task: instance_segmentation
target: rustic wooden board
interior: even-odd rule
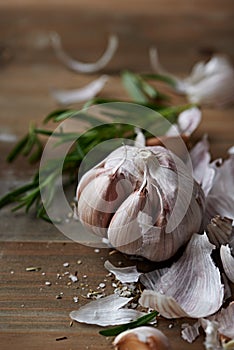
[[[56,243],[52,242],[44,243],[34,242],[0,243],[0,336],[1,350],[22,349],[60,349],[64,348],[77,350],[90,349],[111,349],[112,338],[106,338],[98,334],[100,327],[75,323],[70,327],[69,312],[90,301],[81,296],[86,296],[90,289],[97,290],[99,283],[105,281],[106,286],[105,290],[106,294],[113,293],[112,278],[106,276],[107,272],[103,266],[104,260],[109,259],[116,264],[120,261],[124,264],[129,263],[125,257],[118,253],[109,257],[109,249],[101,249],[99,253],[95,253],[93,248],[84,246],[74,243]],[[170,338],[174,350],[183,350],[188,348],[188,343],[180,339],[180,327],[181,321],[168,321],[158,318],[158,327]],[[67,275],[58,280],[57,273],[61,275],[67,271],[74,274],[76,270],[79,281],[70,285],[66,284],[70,281]],[[192,350],[200,350],[203,339],[202,337],[189,347]],[[40,267],[40,271],[28,272],[24,269],[31,266]],[[55,299],[60,292],[64,293],[62,299]],[[74,304],[73,297],[79,296],[79,302]],[[52,286],[45,286],[45,281],[50,281]],[[62,265],[66,262],[70,263],[69,268]],[[55,341],[61,337],[68,337],[64,340]],[[76,260],[81,260],[82,264],[78,265]]]
[[[234,47],[233,43],[234,31],[234,2],[230,0],[197,0],[193,1],[181,0],[111,1],[87,0],[43,0],[39,2],[32,0],[9,0],[0,2],[0,132],[14,135],[20,139],[27,131],[29,122],[41,123],[43,118],[54,109],[58,107],[49,95],[50,87],[67,88],[76,88],[81,87],[98,76],[75,74],[67,70],[57,61],[47,40],[49,31],[56,30],[61,34],[65,47],[71,55],[85,61],[95,61],[101,54],[106,44],[108,33],[115,33],[119,35],[120,44],[117,54],[103,72],[112,75],[110,80],[103,91],[102,96],[113,98],[126,98],[126,94],[117,75],[123,69],[131,69],[135,71],[150,71],[148,48],[152,45],[157,45],[163,63],[171,72],[185,76],[195,61],[205,56],[203,52],[212,49],[228,54],[234,61]],[[76,324],[70,327],[69,312],[87,301],[81,297],[79,303],[75,304],[72,299],[77,293],[80,297],[81,291],[75,285],[67,286],[65,278],[57,281],[56,274],[64,271],[63,262],[70,261],[69,271],[73,272],[77,270],[81,281],[84,274],[88,275],[89,288],[95,288],[105,278],[106,272],[102,261],[109,257],[107,249],[95,255],[93,249],[69,242],[56,228],[46,223],[37,221],[32,214],[25,216],[22,212],[12,213],[10,207],[0,210],[0,350],[25,349],[111,349],[111,340],[98,335],[99,327]],[[234,125],[233,121],[234,107],[223,110],[203,109],[203,120],[193,139],[198,140],[204,133],[208,133],[213,157],[224,157],[228,148],[233,144]],[[34,171],[22,157],[13,166],[5,163],[5,156],[11,150],[13,143],[0,142],[0,195],[28,180]],[[202,349],[203,337],[190,346],[180,339],[180,322],[175,322],[174,328],[168,329],[170,322],[159,320],[159,326],[171,339],[174,349]],[[42,267],[40,272],[26,272],[25,268],[34,265]],[[184,103],[185,99],[173,96],[174,103]],[[55,298],[60,291],[64,291],[64,296],[60,301]],[[114,291],[108,280],[106,293]],[[44,282],[48,279],[53,283],[50,287],[45,287]],[[111,257],[116,263],[123,256],[118,255]],[[56,341],[57,336],[68,338],[62,341]],[[79,266],[75,263],[80,258],[84,263]]]

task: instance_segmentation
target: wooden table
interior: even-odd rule
[[[234,60],[234,49],[233,0],[186,1],[160,0],[135,1],[121,2],[117,1],[79,0],[58,1],[8,0],[0,4],[0,134],[13,134],[18,139],[26,133],[30,121],[40,124],[44,116],[57,107],[49,94],[50,87],[74,88],[83,86],[97,76],[75,74],[68,71],[58,62],[48,44],[47,35],[48,31],[55,30],[61,34],[65,47],[73,56],[85,61],[95,61],[105,48],[108,32],[119,34],[120,46],[114,58],[104,71],[111,75],[111,79],[101,94],[106,97],[123,98],[126,94],[120,83],[118,73],[123,69],[148,72],[150,68],[147,50],[152,45],[157,45],[164,65],[174,73],[185,75],[196,60],[202,57],[202,52],[213,49],[226,53]],[[95,289],[105,278],[106,272],[102,264],[109,256],[108,249],[95,253],[93,248],[83,246],[68,240],[54,226],[38,220],[31,214],[27,216],[22,212],[13,213],[8,206],[0,211],[0,350],[23,349],[111,349],[112,338],[107,339],[98,334],[100,327],[77,324],[70,325],[69,312],[88,301],[81,296],[90,288]],[[208,133],[213,157],[224,157],[228,148],[233,144],[234,125],[233,120],[234,108],[222,110],[204,109],[202,122],[193,139],[199,139],[204,133]],[[5,157],[12,147],[14,143],[0,141],[1,178],[0,195],[29,179],[34,170],[23,157],[10,166],[5,161]],[[169,328],[170,321],[159,320],[159,327],[171,339],[174,349],[202,349],[202,337],[191,346],[180,339],[180,321],[173,322],[173,328]],[[79,282],[69,285],[67,276],[57,279],[57,274],[62,274],[67,271],[73,273],[78,272]],[[116,263],[124,259],[119,253],[110,258]],[[26,268],[32,266],[40,266],[40,271],[27,272]],[[106,293],[112,292],[111,280],[107,278]],[[175,98],[176,103],[184,103],[183,98]],[[74,303],[73,296],[79,296],[79,303]],[[63,267],[64,262],[71,264],[68,268]],[[63,291],[62,299],[55,299]],[[52,286],[46,286],[45,281],[50,281]],[[76,260],[81,260],[82,264],[78,265]],[[67,339],[56,340],[63,337]]]

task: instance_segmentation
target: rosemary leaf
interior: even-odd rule
[[[139,318],[135,321],[118,326],[102,330],[98,333],[104,336],[115,336],[121,333],[126,330],[135,328],[146,324],[153,320],[158,314],[157,310],[152,312]]]
[[[8,193],[0,199],[0,209],[5,206],[11,203],[16,202],[18,201],[21,195],[34,188],[35,187],[35,183],[33,182],[31,182],[27,184],[18,188],[17,189],[12,191]]]
[[[16,158],[23,150],[28,141],[29,135],[27,134],[26,136],[21,139],[11,151],[8,155],[7,157],[7,161],[10,162],[14,161]]]
[[[145,103],[149,102],[149,100],[145,94],[143,89],[142,88],[142,84],[141,80],[138,75],[128,71],[124,71],[122,74],[122,82],[131,98],[133,98],[134,101],[141,104],[141,103]]]
[[[155,80],[164,82],[173,87],[175,87],[176,84],[174,79],[171,78],[165,75],[155,74],[141,74],[142,78],[151,80]]]
[[[49,122],[49,121],[58,122],[59,122],[77,114],[77,110],[65,109],[59,109],[61,110],[56,110],[51,113],[47,116],[46,117],[43,122],[45,124]]]

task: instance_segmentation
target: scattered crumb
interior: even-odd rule
[[[50,281],[46,281],[45,284],[47,286],[51,286],[51,282]]]
[[[79,300],[79,299],[76,295],[74,298],[73,296],[73,300],[76,304]]]
[[[69,277],[73,283],[77,282],[78,281],[78,277],[76,275],[70,274]]]
[[[67,262],[66,262],[64,263],[63,264],[64,267],[69,267],[71,265]]]
[[[27,266],[26,271],[30,272],[31,271],[40,271],[41,269],[41,267],[37,267],[31,266],[33,267],[28,267]]]
[[[96,253],[99,253],[100,251],[100,249],[94,249],[95,254]]]

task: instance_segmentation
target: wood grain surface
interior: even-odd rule
[[[72,56],[88,62],[94,61],[103,53],[109,33],[117,33],[121,44],[114,58],[102,72],[111,75],[110,80],[102,92],[103,97],[126,98],[126,93],[120,82],[119,72],[124,69],[143,72],[151,72],[148,54],[149,46],[157,45],[163,64],[173,73],[184,76],[189,72],[194,62],[207,56],[207,52],[214,51],[225,53],[234,61],[234,2],[230,0],[197,0],[193,1],[181,0],[112,1],[102,0],[69,0],[65,1],[55,0],[9,0],[0,2],[0,134],[13,135],[17,140],[26,133],[30,122],[40,125],[47,114],[58,107],[49,94],[50,88],[76,88],[81,87],[99,75],[75,74],[65,69],[57,60],[49,44],[48,35],[49,31],[56,31],[61,35],[65,48]],[[100,349],[105,350],[113,348],[111,338],[106,339],[98,334],[99,327],[76,324],[70,327],[69,312],[88,301],[82,297],[84,291],[79,283],[84,283],[83,276],[87,274],[88,288],[94,289],[105,279],[106,273],[102,262],[110,256],[108,250],[103,250],[97,255],[93,249],[71,242],[55,227],[47,223],[39,221],[31,214],[27,216],[22,212],[12,213],[10,207],[0,210],[0,350],[23,349],[27,350],[36,349]],[[199,139],[205,132],[209,135],[212,157],[225,157],[234,140],[234,107],[223,110],[203,108],[203,121],[194,135],[194,141]],[[6,154],[12,149],[14,142],[0,141],[0,195],[28,180],[34,171],[23,157],[10,165],[5,162]],[[159,319],[159,328],[169,336],[174,350],[194,349],[198,350],[203,349],[203,336],[193,344],[185,343],[180,336],[180,324],[185,320],[173,322],[173,328],[168,328],[171,322]],[[63,273],[67,270],[62,266],[66,260],[70,263],[68,270],[73,273],[77,270],[80,281],[76,284],[67,285],[67,277],[57,280],[57,273]],[[30,266],[40,266],[40,271],[28,272],[24,269]],[[173,95],[174,103],[184,103],[186,99]],[[125,258],[118,254],[112,257],[115,263]],[[111,281],[107,280],[106,293],[112,292]],[[65,293],[62,299],[56,299],[56,295],[61,292]],[[77,304],[73,301],[73,296],[80,296]],[[44,284],[47,279],[53,284],[48,287]],[[77,259],[82,260],[82,265],[77,265]],[[60,336],[68,339],[56,341]]]

